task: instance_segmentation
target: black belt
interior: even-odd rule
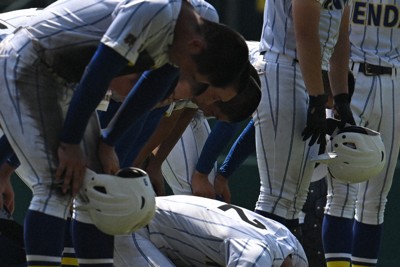
[[[268,52],[266,51],[260,51],[260,55],[264,55],[263,56]],[[294,57],[293,62],[298,63],[299,62],[297,58],[295,58]]]
[[[359,71],[364,73],[366,76],[385,75],[392,75],[392,70],[394,70],[390,67],[386,67],[375,65],[370,64],[366,63],[360,63],[359,70]]]

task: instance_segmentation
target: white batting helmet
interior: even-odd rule
[[[88,203],[81,208],[87,210],[94,224],[104,233],[111,235],[129,234],[149,223],[155,212],[155,194],[149,178],[146,172],[138,168],[123,168],[115,174],[117,175],[97,174],[87,169],[83,187],[84,197]]]
[[[317,162],[326,163],[328,166],[328,171],[332,177],[347,183],[358,183],[366,181],[379,174],[382,170],[386,162],[386,156],[384,144],[383,144],[380,133],[364,127],[358,126],[348,126],[343,129],[338,131],[332,135],[330,142],[328,145],[328,153],[320,155],[314,160]]]

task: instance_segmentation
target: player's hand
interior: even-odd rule
[[[215,199],[216,196],[215,191],[213,186],[208,180],[208,175],[195,171],[192,177],[192,182],[191,187],[192,185],[192,191],[193,195],[198,196],[214,199]]]
[[[14,171],[14,168],[8,164],[7,163],[3,163],[0,167],[0,208],[5,207],[10,213],[11,215],[14,211],[15,207],[15,195],[10,179],[11,176]]]
[[[324,93],[324,95],[313,96],[309,96],[310,101],[307,113],[307,121],[306,126],[302,133],[303,141],[305,141],[311,137],[309,144],[311,146],[316,142],[321,145],[325,145],[326,141],[326,137],[325,137],[327,129],[325,105],[327,101],[327,97]]]
[[[101,137],[100,140],[98,150],[98,154],[101,164],[102,164],[103,172],[107,174],[114,174],[120,169],[119,160],[114,147],[109,145],[102,141]]]
[[[293,264],[291,260],[291,256],[287,256],[284,260],[281,266],[282,267],[293,267]]]
[[[73,197],[77,195],[82,185],[86,169],[86,159],[81,149],[79,144],[72,144],[60,143],[58,150],[58,155],[59,165],[56,171],[56,178],[55,182],[60,184],[61,188],[61,192],[65,194],[70,193]]]
[[[228,179],[220,174],[217,174],[217,175],[214,182],[214,187],[216,195],[222,198],[223,201],[227,203],[231,203],[231,194],[228,182]]]
[[[355,125],[355,121],[350,107],[350,102],[351,100],[349,95],[345,93],[334,96],[334,108],[333,106],[334,118],[340,120],[340,121],[338,125],[339,129],[343,129],[346,125],[346,124]]]

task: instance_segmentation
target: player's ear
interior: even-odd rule
[[[197,54],[201,52],[205,47],[205,43],[203,39],[197,37],[191,40],[190,40],[188,44],[189,50],[192,54]]]

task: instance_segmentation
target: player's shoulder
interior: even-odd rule
[[[208,1],[200,0],[189,0],[189,2],[193,7],[198,14],[202,17],[208,20],[215,22],[219,22],[219,16],[217,11],[214,6],[207,2]]]
[[[137,17],[137,15],[141,16],[145,16],[152,19],[158,18],[159,19],[165,17],[165,18],[176,17],[179,13],[182,5],[182,1],[172,0],[126,0],[120,2],[116,7],[114,11],[114,17],[120,13],[130,13],[128,14],[134,13]]]
[[[38,14],[38,13],[40,9],[36,8],[29,8],[25,9],[22,9],[5,12],[0,14],[0,20],[5,21],[11,24],[13,24],[13,21],[19,20],[26,19],[35,15]]]

